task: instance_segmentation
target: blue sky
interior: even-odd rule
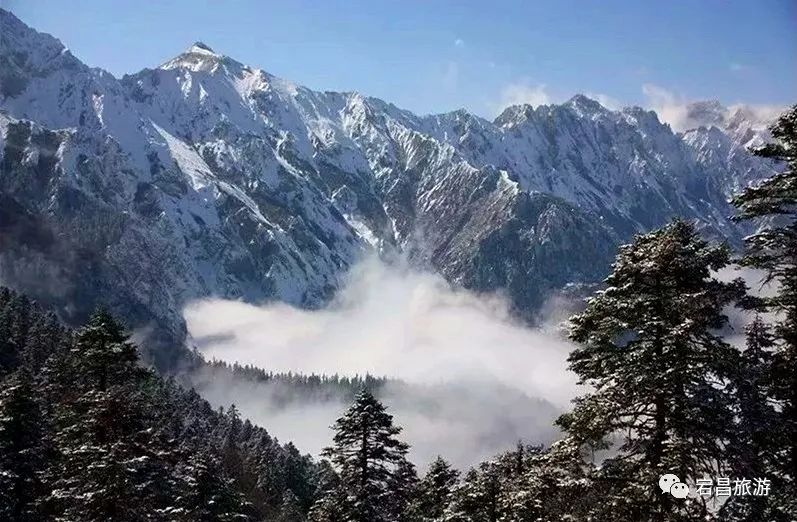
[[[37,29],[58,36],[83,62],[109,70],[117,76],[160,64],[199,40],[235,59],[319,90],[357,90],[420,113],[441,112],[462,107],[488,117],[510,102],[558,102],[582,91],[610,103],[652,105],[715,97],[727,104],[738,103],[786,105],[797,102],[797,3],[793,0],[681,0],[659,1],[638,0],[434,1],[407,0],[285,1],[88,1],[0,0],[0,4]]]

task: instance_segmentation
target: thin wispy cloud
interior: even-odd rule
[[[621,101],[615,98],[605,94],[599,93],[590,92],[586,92],[585,95],[586,96],[597,101],[602,105],[607,108],[613,110],[618,110],[625,106]]]
[[[734,114],[738,111],[743,111],[745,119],[752,123],[754,127],[764,128],[786,108],[778,105],[736,103],[728,106],[723,105],[715,101],[713,107],[704,106],[696,110],[694,100],[674,91],[651,83],[642,85],[642,91],[647,99],[647,105],[656,111],[661,120],[670,124],[675,131],[683,131],[703,126],[716,125],[721,126]]]
[[[494,106],[494,112],[499,113],[507,107],[514,105],[522,105],[527,104],[535,107],[552,103],[552,99],[545,84],[541,83],[534,84],[526,80],[510,83],[502,88],[499,96],[499,100]]]
[[[457,38],[456,40],[455,38],[454,44],[456,47],[460,47],[461,48],[465,46],[465,43],[463,39],[459,38]]]

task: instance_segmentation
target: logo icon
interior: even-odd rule
[[[689,487],[685,483],[677,482],[671,486],[670,493],[676,498],[683,499],[687,497],[689,493]]]
[[[680,479],[675,474],[665,474],[660,477],[658,484],[663,493],[669,493],[676,498],[683,499],[687,497],[689,492],[689,487],[684,483],[680,482]]]
[[[661,490],[665,493],[669,493],[672,486],[676,483],[680,482],[679,478],[673,474],[666,474],[661,476],[658,483]]]

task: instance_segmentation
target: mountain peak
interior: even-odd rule
[[[596,100],[582,94],[576,94],[564,104],[577,110],[580,114],[593,114],[606,112],[608,110]]]
[[[507,107],[497,116],[493,122],[496,125],[500,127],[511,127],[519,124],[527,120],[532,117],[535,111],[534,107],[528,104],[522,104],[518,105],[511,105]]]
[[[210,46],[201,41],[196,41],[185,51],[171,60],[160,66],[161,69],[187,69],[195,72],[199,71],[212,72],[225,60],[233,62],[223,55],[215,52]]]
[[[210,54],[211,55],[218,56],[213,49],[202,41],[196,41],[192,46],[187,49],[186,53]]]
[[[689,103],[686,107],[686,118],[689,124],[693,127],[707,127],[714,126],[724,128],[729,110],[717,100],[703,100]]]

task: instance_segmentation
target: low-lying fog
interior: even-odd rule
[[[512,446],[520,439],[532,443],[549,443],[556,434],[552,422],[576,393],[575,377],[566,370],[566,358],[571,346],[552,324],[533,330],[512,320],[506,300],[496,296],[486,297],[453,288],[439,276],[368,259],[355,268],[334,302],[324,310],[306,311],[278,303],[257,307],[237,301],[207,300],[194,303],[184,311],[192,341],[207,358],[254,365],[268,371],[350,375],[371,374],[399,379],[405,383],[390,383],[379,395],[404,431],[403,438],[413,446],[411,456],[421,466],[439,454],[464,467]],[[339,401],[305,403],[279,409],[271,399],[276,384],[211,380],[207,375],[196,375],[194,380],[200,392],[215,405],[237,404],[243,415],[263,426],[282,441],[293,440],[301,450],[316,454],[331,441],[332,431],[328,428],[347,406]],[[552,307],[548,316],[560,318],[557,307]]]
[[[421,467],[439,453],[463,468],[513,446],[520,439],[530,443],[549,443],[557,434],[552,422],[578,392],[574,375],[567,371],[566,358],[572,347],[556,324],[566,318],[564,303],[552,302],[539,328],[529,328],[512,319],[506,301],[499,296],[482,296],[449,286],[440,276],[368,259],[352,270],[347,283],[330,306],[313,312],[278,303],[258,307],[237,301],[205,300],[194,303],[184,311],[192,341],[207,358],[249,364],[274,372],[386,376],[403,381],[388,384],[379,394],[398,424],[404,427],[403,438],[412,445],[411,456]],[[288,407],[278,406],[274,396],[284,397],[286,390],[276,390],[279,384],[212,378],[207,373],[193,376],[196,387],[214,406],[236,404],[242,413],[283,441],[293,440],[300,450],[316,454],[332,440],[330,426],[348,405],[342,400],[292,402]],[[734,311],[729,336],[740,342],[744,319]],[[719,276],[724,279],[738,277],[741,272],[727,270]]]

